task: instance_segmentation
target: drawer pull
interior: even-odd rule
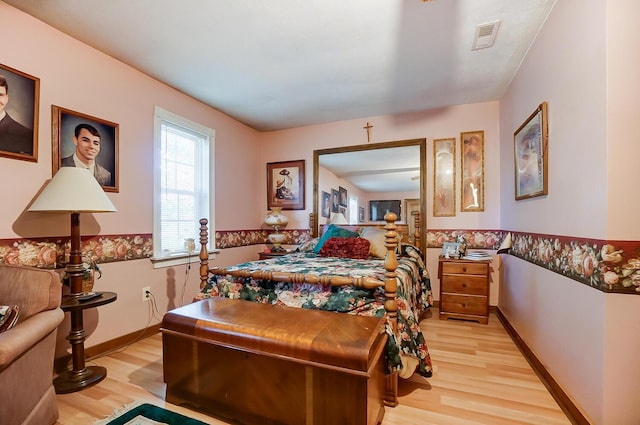
[[[467,272],[467,267],[465,267],[467,266],[463,267],[463,272]]]
[[[467,287],[466,283],[463,283],[462,286],[462,288],[466,288]]]

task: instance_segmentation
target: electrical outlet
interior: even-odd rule
[[[142,301],[145,302],[149,301],[151,290],[150,292],[150,287],[147,286],[142,288]]]

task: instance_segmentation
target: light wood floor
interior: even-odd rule
[[[383,425],[468,425],[571,424],[512,341],[495,315],[491,315],[488,325],[459,321],[441,321],[437,319],[437,310],[433,309],[432,316],[420,322],[429,346],[434,368],[433,378],[415,377],[400,382],[400,405],[394,408],[386,408]],[[57,396],[60,414],[58,425],[86,425],[110,415],[113,411],[133,402],[148,402],[195,418],[209,424],[223,424],[227,423],[206,415],[164,402],[164,385],[162,381],[162,365],[161,336],[158,334],[129,346],[125,350],[88,362],[107,367],[108,377],[99,384],[79,392]]]

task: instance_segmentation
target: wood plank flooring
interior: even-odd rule
[[[394,408],[386,408],[383,425],[544,425],[562,425],[571,423],[536,375],[504,329],[495,314],[491,313],[488,325],[454,320],[444,321],[438,320],[437,308],[420,323],[428,343],[434,367],[433,378],[414,377],[399,382],[400,404]],[[87,363],[107,367],[108,377],[99,384],[79,392],[57,396],[60,414],[57,425],[86,425],[110,415],[113,411],[133,402],[148,402],[189,416],[213,425],[228,423],[203,414],[164,402],[164,384],[162,380],[162,361],[161,336],[158,334],[131,345],[125,349]]]

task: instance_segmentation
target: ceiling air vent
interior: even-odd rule
[[[474,39],[472,50],[477,50],[493,46],[499,27],[501,21],[494,21],[494,22],[482,24],[477,26]]]

